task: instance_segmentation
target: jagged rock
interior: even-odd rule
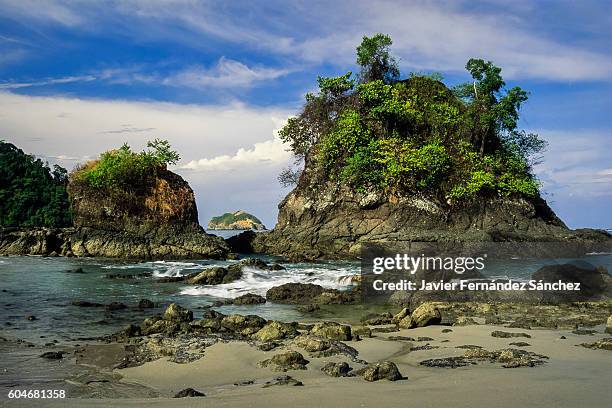
[[[435,325],[441,323],[441,314],[439,309],[435,303],[424,303],[415,309],[411,315],[411,319],[410,328],[419,327],[424,327],[430,325]]]
[[[266,325],[266,320],[256,315],[248,315],[244,316],[235,314],[236,315],[230,315],[222,318],[220,325],[224,328],[233,332],[235,332],[245,336],[249,336],[257,332]]]
[[[514,332],[507,332],[495,330],[491,334],[492,337],[504,338],[523,337],[527,338],[531,338],[531,335],[527,334],[528,333]]]
[[[586,262],[573,263],[557,265],[546,265],[537,270],[532,276],[532,280],[552,283],[560,281],[571,283],[580,283],[580,291],[575,291],[571,290],[565,291],[544,291],[543,296],[543,301],[555,303],[562,302],[568,302],[596,298],[602,294],[606,289],[606,283],[604,279],[604,275],[594,266]]]
[[[297,346],[302,348],[308,352],[318,352],[322,351],[327,350],[333,345],[329,340],[324,339],[320,337],[309,335],[302,335],[295,338],[294,342]]]
[[[269,289],[266,293],[266,299],[277,303],[288,304],[307,304],[312,303],[315,298],[326,290],[320,285],[296,283],[288,283]]]
[[[391,322],[397,324],[406,317],[409,316],[410,316],[410,312],[408,308],[404,307],[401,311],[394,315]]]
[[[206,395],[192,388],[187,388],[182,390],[175,394],[173,398],[197,397],[203,397]]]
[[[329,362],[320,369],[326,374],[333,377],[344,377],[349,376],[349,374],[352,369],[346,362],[334,363],[336,362]]]
[[[394,316],[390,313],[386,312],[381,314],[370,314],[361,318],[361,322],[366,325],[383,325],[392,323]]]
[[[167,308],[164,313],[163,318],[164,320],[181,323],[182,322],[191,322],[193,319],[193,312],[178,305],[172,302]]]
[[[363,338],[368,338],[372,337],[372,331],[369,327],[365,326],[351,326],[351,334],[354,336],[359,336]]]
[[[294,337],[298,334],[297,330],[292,326],[288,324],[276,321],[272,321],[274,322],[269,322],[258,331],[252,335],[252,338],[264,342],[268,342],[273,340],[277,340]]]
[[[242,272],[235,269],[231,271],[225,268],[221,267],[213,267],[205,270],[192,277],[189,278],[185,281],[190,284],[203,285],[214,285],[221,284],[230,283],[241,278],[242,276]]]
[[[316,336],[331,340],[348,341],[352,339],[351,327],[346,325],[341,325],[337,323],[333,322],[322,322],[317,324],[311,329],[310,333]]]
[[[270,367],[275,371],[302,370],[306,370],[306,365],[310,362],[304,358],[302,354],[294,351],[290,351],[285,353],[276,355],[269,359],[262,361],[257,364],[261,367]]]
[[[238,297],[234,299],[232,303],[235,305],[244,305],[261,304],[266,303],[266,299],[260,295],[249,293],[246,294]]]
[[[362,369],[357,371],[356,374],[362,376],[367,381],[371,382],[378,381],[384,379],[391,381],[395,381],[400,380],[404,378],[399,371],[397,367],[393,362],[388,361],[385,361],[374,364],[372,364]]]
[[[472,362],[463,357],[448,357],[442,358],[430,359],[422,361],[418,364],[429,367],[444,368],[454,368],[467,366],[472,365],[477,363]]]

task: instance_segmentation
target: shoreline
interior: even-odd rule
[[[437,303],[443,318],[440,323],[413,328],[402,328],[402,323],[389,323],[382,313],[352,327],[353,338],[340,340],[334,325],[316,320],[310,323],[296,324],[297,331],[289,336],[272,335],[273,340],[247,335],[244,326],[237,327],[235,333],[177,335],[155,334],[106,343],[97,342],[78,346],[57,346],[52,349],[66,350],[66,358],[58,360],[41,360],[48,366],[63,367],[66,378],[62,379],[69,398],[60,400],[36,400],[36,406],[77,406],[81,407],[150,405],[175,407],[208,406],[267,406],[272,407],[330,405],[343,407],[410,404],[427,407],[449,404],[459,407],[517,406],[604,406],[609,400],[609,368],[612,357],[612,343],[602,339],[612,339],[606,330],[604,315],[612,313],[612,305],[609,301],[553,306],[531,306],[532,313],[555,321],[558,329],[527,327],[520,318],[526,305],[473,305],[472,310],[482,310],[481,316],[467,311],[466,305]],[[347,363],[355,372],[385,361],[394,363],[404,379],[368,381],[360,374],[350,377],[332,377],[320,370],[328,363]],[[300,353],[308,362],[300,370],[290,366],[284,371],[274,371],[274,365],[262,366],[261,362],[292,351]],[[122,368],[135,348],[142,347],[158,351],[154,358]],[[483,315],[492,309],[502,318],[514,311],[514,322],[491,323]],[[172,398],[176,393],[190,387],[207,395],[199,398]],[[337,348],[331,353],[313,348],[313,341],[325,341]],[[3,394],[5,406],[28,406],[34,401],[19,399],[7,400]],[[288,376],[303,386],[283,385],[282,376]],[[22,346],[33,356],[47,348]],[[605,345],[600,349],[582,348],[581,343]],[[466,365],[453,368],[448,364],[462,360]],[[272,350],[262,346],[274,342]],[[503,352],[512,356],[502,360]],[[325,330],[315,329],[320,324]]]

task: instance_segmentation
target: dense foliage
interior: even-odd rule
[[[233,213],[225,213],[219,216],[211,218],[210,223],[213,224],[219,224],[228,225],[240,221],[251,221],[257,224],[262,224],[262,222],[255,216],[248,213],[241,211]]]
[[[85,182],[89,187],[110,192],[116,191],[123,192],[136,192],[147,188],[150,182],[154,180],[158,171],[170,164],[174,164],[180,160],[178,153],[172,150],[168,141],[158,139],[147,143],[148,150],[136,153],[132,151],[129,145],[125,144],[118,149],[105,152],[101,154],[98,160],[92,161],[77,169],[72,175],[75,182]]]
[[[281,138],[289,144],[297,158],[302,159],[311,170],[308,177],[346,182],[356,190],[377,189],[393,194],[427,193],[448,200],[462,199],[484,194],[537,196],[539,184],[530,171],[534,158],[546,145],[537,135],[518,130],[519,110],[529,95],[519,87],[506,90],[500,68],[477,58],[469,60],[466,66],[474,81],[449,90],[437,77],[413,74],[408,79],[400,80],[396,62],[389,53],[391,38],[378,34],[371,38],[365,37],[357,50],[357,62],[362,68],[357,82],[351,72],[336,78],[318,78],[319,90],[318,94],[307,94],[304,109],[297,117],[291,118],[279,133]],[[291,180],[285,174],[280,180]]]
[[[67,176],[67,171],[61,167],[56,165],[52,169],[39,159],[25,153],[11,143],[0,141],[0,226],[27,226],[62,227],[71,225],[70,206],[66,190]]]

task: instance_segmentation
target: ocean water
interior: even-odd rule
[[[138,324],[146,317],[161,313],[169,303],[175,302],[194,311],[195,317],[200,318],[206,307],[223,298],[234,298],[246,293],[265,294],[269,288],[290,282],[311,283],[337,289],[347,288],[350,276],[360,274],[360,262],[283,263],[287,270],[275,271],[263,271],[245,267],[242,280],[227,284],[208,286],[196,286],[183,283],[159,283],[156,278],[189,274],[216,265],[224,266],[238,261],[215,261],[207,260],[176,262],[166,261],[136,263],[118,260],[78,258],[16,257],[0,257],[0,335],[7,335],[41,343],[57,340],[63,343],[79,341],[112,333],[132,323]],[[540,260],[513,259],[488,265],[486,272],[489,277],[527,279],[544,264],[569,262],[570,259]],[[289,321],[313,318],[301,314],[295,306],[267,303],[263,305],[223,306],[214,308],[223,313],[257,314],[265,318]],[[70,305],[75,299],[104,304],[119,302],[129,305],[126,310],[110,311],[97,307],[86,308]],[[602,265],[612,272],[612,254],[595,254],[582,259],[596,266]],[[361,310],[358,306],[339,306],[335,312],[342,318]],[[140,310],[136,307],[140,299],[149,299],[157,304],[157,308]],[[108,274],[135,275],[144,273],[152,276],[129,279],[109,279]],[[275,257],[263,256],[264,261],[275,262]],[[72,273],[80,267],[84,273]],[[26,319],[33,314],[35,320]]]

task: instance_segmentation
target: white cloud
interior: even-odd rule
[[[162,83],[165,85],[178,86],[183,86],[195,88],[218,87],[224,88],[247,87],[251,86],[258,82],[275,79],[288,74],[290,71],[286,69],[278,69],[263,67],[250,67],[238,61],[233,60],[221,57],[215,66],[207,69],[200,66],[192,66],[163,79]]]
[[[91,81],[96,80],[96,77],[92,75],[87,75],[83,76],[71,76],[59,78],[52,78],[38,81],[26,82],[6,82],[0,83],[0,89],[15,89],[31,87],[51,85],[59,84],[63,84],[77,82],[87,82]]]
[[[24,150],[70,169],[79,163],[97,156],[101,152],[114,148],[127,142],[136,150],[144,149],[147,140],[158,138],[167,139],[183,158],[175,170],[189,182],[195,190],[201,222],[206,223],[209,218],[231,209],[251,210],[268,224],[274,224],[278,203],[287,191],[280,188],[276,178],[290,156],[274,134],[291,113],[279,108],[258,108],[237,104],[221,106],[185,105],[168,103],[92,100],[61,97],[39,97],[18,95],[0,91],[0,136]]]

